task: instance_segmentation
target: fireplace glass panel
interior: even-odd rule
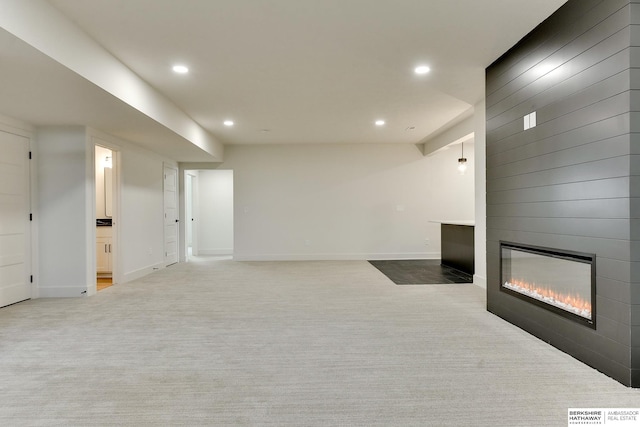
[[[577,317],[584,320],[588,323],[593,323],[593,309],[592,302],[594,295],[592,287],[593,271],[593,256],[586,254],[565,253],[550,249],[527,247],[517,247],[502,243],[501,248],[502,265],[501,280],[501,290],[511,293],[560,313],[569,313],[569,317]]]

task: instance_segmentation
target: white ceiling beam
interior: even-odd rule
[[[430,136],[418,144],[419,147],[425,156],[430,155],[443,148],[450,145],[468,141],[474,137],[474,125],[473,108],[469,108],[464,114],[458,117],[464,117],[464,118],[446,129],[434,136]]]
[[[224,157],[224,145],[192,119],[167,98],[159,93],[63,15],[60,11],[44,0],[0,0],[0,27],[22,40],[61,64],[157,122],[211,155],[217,161],[222,161]]]

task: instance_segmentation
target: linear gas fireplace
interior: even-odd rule
[[[501,263],[501,275],[500,290],[595,329],[595,254],[590,254],[539,247],[500,241]]]

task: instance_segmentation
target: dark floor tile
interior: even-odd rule
[[[472,283],[473,279],[471,275],[447,266],[440,265],[440,260],[383,260],[379,261],[368,261],[375,267],[384,274],[397,285],[422,284],[439,284],[462,283]]]

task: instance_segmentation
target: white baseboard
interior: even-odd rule
[[[39,287],[37,291],[37,298],[61,298],[80,297],[87,296],[88,292],[87,287],[71,286],[54,286],[50,287]]]
[[[478,275],[474,275],[473,278],[473,283],[478,286],[484,289],[486,289],[486,278]]]
[[[232,249],[234,248],[223,248],[221,249],[198,249],[198,254],[195,256],[218,256],[233,255],[234,250]]]
[[[233,258],[236,261],[341,261],[364,260],[396,260],[419,259],[440,259],[440,252],[425,252],[423,253],[340,253],[320,254],[316,253],[302,254],[242,254],[234,253]]]
[[[124,283],[138,279],[143,277],[158,270],[165,268],[165,266],[163,262],[154,265],[148,266],[131,272],[125,273],[122,277],[122,282],[119,283]]]

